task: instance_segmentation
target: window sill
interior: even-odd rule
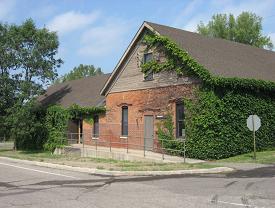
[[[92,140],[98,140],[99,138],[100,137],[96,137],[92,136]]]
[[[127,139],[129,137],[127,136],[120,136],[120,139]]]

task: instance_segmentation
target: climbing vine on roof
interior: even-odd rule
[[[91,117],[96,114],[100,114],[105,112],[106,111],[105,107],[82,107],[76,104],[74,104],[67,108],[67,110],[72,118],[77,119],[83,119]]]
[[[253,79],[239,78],[228,78],[215,76],[210,73],[208,69],[201,65],[194,59],[185,51],[177,46],[178,45],[166,37],[154,34],[148,34],[144,37],[143,41],[147,46],[147,50],[151,48],[155,48],[160,51],[164,53],[167,59],[165,62],[161,63],[155,60],[142,64],[141,67],[143,72],[146,73],[150,70],[157,72],[168,70],[174,70],[179,75],[189,74],[197,76],[199,78],[206,84],[213,87],[228,87],[232,89],[236,89],[240,88],[255,91],[262,91],[271,92],[275,91],[275,83],[267,81]]]

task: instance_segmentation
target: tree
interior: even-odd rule
[[[0,103],[0,136],[8,136],[9,133],[8,128],[9,130],[8,125],[6,121],[7,109],[11,106],[13,106],[15,102],[16,84],[14,79],[10,76],[10,72],[14,70],[16,66],[16,62],[11,61],[15,59],[15,55],[12,51],[11,45],[11,41],[9,37],[9,29],[8,25],[4,24],[0,24],[0,87],[0,98],[1,102]]]
[[[0,24],[0,36],[1,34],[0,49],[1,54],[0,57],[1,84],[6,88],[11,87],[11,82],[13,85],[13,89],[16,93],[16,97],[23,103],[37,95],[43,90],[43,86],[49,84],[57,75],[57,68],[63,63],[61,59],[56,59],[57,51],[59,43],[56,33],[47,31],[47,28],[37,29],[32,19],[28,19],[21,25],[16,25]],[[3,98],[8,99],[8,95]],[[13,90],[5,90],[9,92]]]
[[[1,121],[4,125],[0,125],[0,132],[14,132],[18,130],[18,122],[25,122],[22,120],[18,120],[17,114],[24,109],[28,109],[29,103],[37,96],[43,92],[43,87],[52,82],[57,75],[57,70],[63,62],[62,60],[56,57],[59,44],[57,36],[55,32],[51,32],[45,28],[38,29],[32,19],[27,19],[22,25],[6,24],[0,23],[0,82],[1,86],[0,91],[0,100],[1,98],[0,113]],[[21,130],[27,131],[31,129],[19,129]]]
[[[7,111],[13,111],[7,118],[7,123],[11,123],[10,135],[14,141],[14,148],[16,149],[39,150],[43,149],[43,145],[48,141],[48,134],[46,126],[45,128],[46,108],[38,104],[35,99],[33,99],[25,103],[23,107],[17,103],[18,106],[14,106]]]
[[[78,79],[86,77],[98,75],[103,74],[101,68],[96,68],[92,65],[85,65],[81,64],[77,67],[74,67],[72,71],[71,71],[67,74],[66,74],[62,77],[59,78],[55,80],[55,83],[61,83],[67,81]]]
[[[242,12],[239,16],[235,17],[231,14],[227,15],[228,14],[218,14],[214,15],[210,21],[205,25],[202,21],[197,27],[197,31],[201,34],[210,37],[214,37],[221,38],[250,45],[255,46],[261,48],[265,48],[272,49],[273,45],[270,37],[266,36],[262,34],[262,18],[253,13],[247,12]]]

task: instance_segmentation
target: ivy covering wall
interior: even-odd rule
[[[67,110],[63,108],[60,106],[52,106],[47,109],[46,120],[46,127],[48,131],[48,138],[45,144],[44,145],[44,149],[46,150],[53,151],[57,147],[61,147],[66,144],[66,140],[67,136],[66,134],[69,117],[70,116]]]
[[[93,115],[98,114],[104,113],[106,108],[102,107],[82,107],[78,105],[75,104],[67,108],[63,108],[62,106],[58,105],[54,105],[47,108],[46,119],[46,126],[48,133],[48,137],[45,144],[44,143],[44,148],[45,150],[54,151],[54,149],[58,147],[62,147],[67,144],[67,139],[68,123],[70,119],[77,119],[84,120],[89,123],[93,122],[92,121]]]
[[[68,121],[70,117],[70,115],[67,110],[60,106],[55,105],[57,106],[52,106],[47,109],[46,120],[46,126],[48,133],[48,138],[45,144],[44,145],[44,149],[50,151],[54,151],[55,148],[60,147],[61,147],[66,144],[67,140],[66,141],[67,135],[66,136]]]
[[[189,157],[204,159],[219,159],[246,153],[253,151],[253,141],[252,132],[247,128],[246,123],[247,117],[252,114],[256,114],[261,118],[262,126],[256,133],[256,146],[258,151],[275,147],[275,99],[264,95],[257,95],[240,91],[223,90],[218,91],[210,89],[199,89],[197,93],[197,100],[190,101],[186,101],[187,114],[186,123],[187,138],[186,143],[187,149],[187,153]]]
[[[253,141],[252,134],[246,126],[246,119],[251,114],[255,114],[259,115],[262,121],[262,126],[256,133],[256,137],[257,150],[262,150],[275,147],[275,83],[260,80],[235,78],[226,78],[213,76],[206,68],[198,63],[185,51],[181,49],[173,42],[166,37],[152,34],[145,36],[144,42],[147,46],[147,50],[154,47],[157,51],[163,52],[168,59],[164,62],[160,63],[154,60],[142,65],[142,71],[146,73],[151,70],[155,72],[159,72],[165,70],[174,70],[179,76],[184,75],[197,76],[202,82],[201,86],[197,89],[194,100],[184,100],[186,116],[186,152],[189,157],[201,159],[219,159],[253,151]],[[165,135],[165,130],[161,137],[172,137],[168,131],[169,135]],[[168,149],[171,143],[164,143]],[[183,145],[172,148],[181,149]]]

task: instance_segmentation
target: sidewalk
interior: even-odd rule
[[[206,163],[214,165],[223,166],[229,167],[237,170],[241,170],[244,171],[251,170],[259,168],[272,167],[275,165],[273,164],[268,164],[252,163],[246,163],[230,162],[206,162]]]
[[[127,154],[127,149],[123,148],[116,148],[112,147],[111,149],[108,147],[84,145],[84,149],[82,144],[73,144],[71,148],[70,147],[66,147],[66,152],[70,152],[71,151],[76,152],[80,152],[83,157],[105,158],[106,159],[124,160],[133,161],[147,161],[154,162],[175,163],[182,163],[184,162],[192,164],[205,162],[206,161],[195,159],[185,158],[181,157],[158,153],[150,151],[128,149],[128,153]]]

